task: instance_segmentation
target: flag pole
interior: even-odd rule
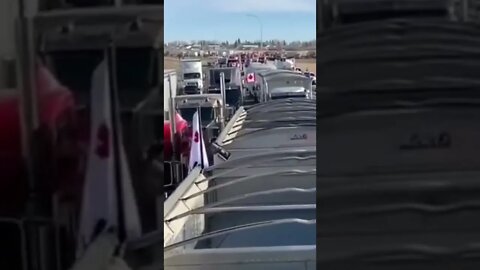
[[[111,112],[111,121],[112,125],[111,129],[112,133],[112,146],[114,162],[114,177],[116,189],[117,209],[118,226],[117,231],[119,243],[123,243],[126,239],[126,235],[124,206],[123,194],[122,175],[119,146],[121,142],[119,140],[119,135],[116,131],[120,132],[118,124],[119,115],[118,106],[117,92],[116,63],[115,47],[113,41],[111,41],[106,50],[107,67],[109,78],[109,92]]]
[[[199,105],[197,111],[198,109],[198,116],[199,134],[200,152],[201,168],[204,169],[203,151],[203,135],[202,120],[201,122],[202,117],[201,110],[201,105]]]

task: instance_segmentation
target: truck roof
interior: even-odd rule
[[[143,239],[130,244],[130,249],[137,249],[150,245],[163,237],[164,249],[164,261],[159,261],[150,266],[165,264],[165,269],[184,266],[188,263],[191,269],[248,269],[261,266],[266,269],[288,265],[290,269],[315,269],[316,247],[315,211],[316,205],[316,104],[315,100],[299,99],[287,99],[255,105],[247,109],[240,107],[216,141],[216,145],[231,153],[227,161],[216,154],[214,165],[203,170],[195,168],[164,204],[164,232],[154,233]]]
[[[181,62],[200,62],[203,60],[199,59],[181,59]]]
[[[221,106],[223,99],[221,95],[219,94],[194,94],[192,95],[186,95],[176,96],[175,98],[175,102],[177,107],[192,107],[195,103],[195,106],[206,107],[214,107]]]
[[[210,99],[222,99],[222,96],[218,94],[194,94],[190,95],[182,95],[176,96],[176,99],[181,100],[191,100]]]

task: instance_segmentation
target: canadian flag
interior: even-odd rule
[[[195,167],[203,165],[203,168],[208,168],[209,164],[208,158],[204,141],[201,128],[199,114],[198,109],[193,118],[193,129],[191,146],[189,160],[189,171],[193,170]]]
[[[133,189],[121,132],[120,122],[117,114],[112,112],[112,107],[118,104],[111,104],[113,93],[110,88],[110,81],[107,61],[103,61],[96,69],[93,74],[91,96],[91,134],[90,147],[88,156],[86,178],[84,184],[77,250],[77,256],[81,257],[89,244],[94,241],[96,236],[106,229],[113,228],[124,233],[125,240],[133,239],[141,236],[141,226]]]
[[[255,75],[254,73],[250,73],[248,74],[247,75],[247,83],[251,83],[255,82]]]

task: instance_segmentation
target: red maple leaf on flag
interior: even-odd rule
[[[110,132],[106,124],[105,123],[101,125],[100,126],[97,131],[97,145],[95,151],[95,152],[101,159],[105,159],[109,157],[110,153]]]
[[[197,143],[199,142],[199,133],[197,130],[194,135],[194,142]]]

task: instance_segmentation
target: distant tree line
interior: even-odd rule
[[[193,40],[189,42],[183,41],[178,41],[170,42],[167,44],[175,46],[191,44],[197,44],[203,47],[210,45],[216,44],[228,48],[235,48],[241,45],[260,45],[260,41],[241,40],[239,37],[237,40],[231,41],[225,40],[227,41],[205,40]],[[302,48],[311,48],[316,46],[316,40],[304,41],[297,41],[287,42],[286,40],[272,39],[270,40],[264,40],[263,43],[264,46],[270,45],[271,46],[287,47]]]
[[[288,55],[297,59],[307,59],[316,58],[316,52],[314,49],[313,51],[309,51],[305,53],[297,53],[290,51]],[[187,55],[188,55],[188,52],[171,52],[167,50],[165,51],[164,52],[163,57],[173,57],[181,59],[182,58]],[[202,57],[202,55],[197,56],[200,57]]]

